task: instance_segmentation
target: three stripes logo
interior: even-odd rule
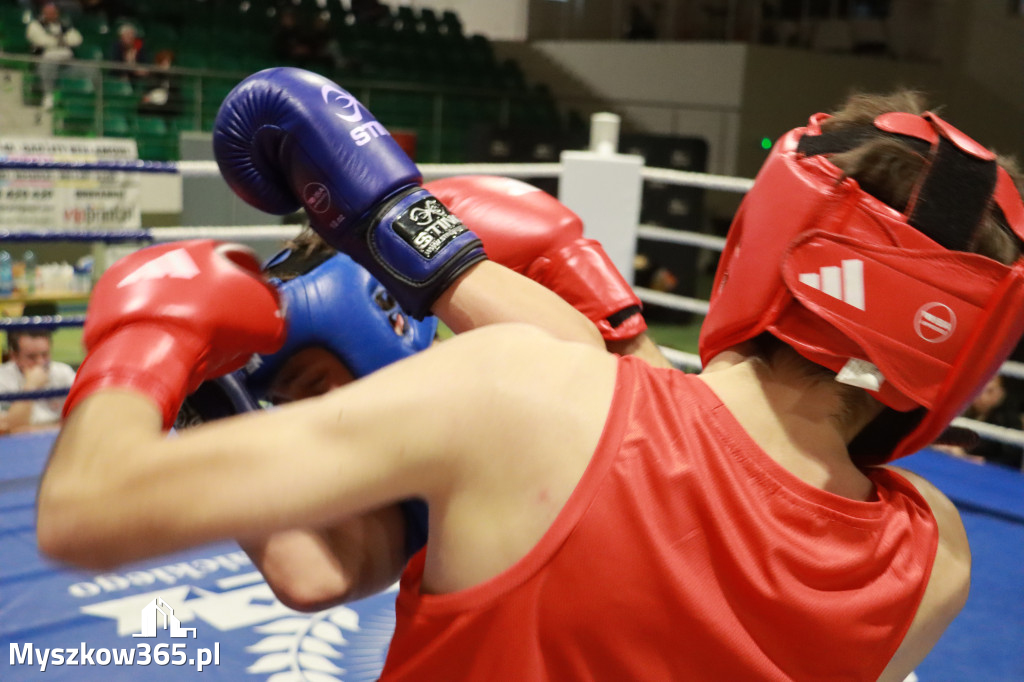
[[[858,259],[842,260],[840,266],[823,266],[817,271],[798,274],[798,281],[829,296],[860,310],[866,310],[864,279],[864,262]],[[918,336],[925,341],[931,343],[940,343],[950,338],[955,331],[957,320],[955,312],[947,305],[937,302],[930,302],[921,306],[915,314],[914,327]]]
[[[865,310],[864,269],[863,261],[856,259],[841,260],[841,266],[822,266],[818,272],[802,273],[798,275],[798,280],[803,284],[820,291],[860,310]]]

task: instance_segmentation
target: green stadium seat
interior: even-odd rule
[[[127,116],[107,113],[103,118],[103,136],[108,137],[131,137],[135,134],[133,120]]]

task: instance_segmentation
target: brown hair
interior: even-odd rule
[[[890,112],[924,113],[929,110],[925,97],[917,91],[901,90],[885,95],[874,95],[859,93],[850,96],[841,108],[822,124],[823,133],[850,127],[865,128],[878,131],[849,151],[833,154],[829,160],[855,180],[868,193],[901,211],[906,208],[914,187],[928,160],[909,145],[874,128],[873,122],[879,115]],[[1013,263],[1022,253],[1022,244],[1010,229],[1003,214],[992,203],[992,208],[974,234],[966,250],[984,255],[1006,264]],[[997,162],[1009,173],[1020,193],[1024,194],[1024,179],[1015,159],[997,154]]]

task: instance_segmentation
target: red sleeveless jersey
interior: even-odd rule
[[[631,357],[620,362],[613,402],[601,440],[583,477],[548,532],[524,558],[494,579],[455,594],[421,595],[424,551],[413,557],[404,575],[396,605],[397,625],[381,680],[559,682],[602,681],[876,680],[903,639],[924,593],[937,547],[937,525],[925,501],[907,480],[883,468],[867,472],[877,487],[876,501],[853,501],[805,484],[775,462],[751,440],[713,392],[695,376],[651,367]]]

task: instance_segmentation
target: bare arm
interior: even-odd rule
[[[603,414],[608,397],[592,389],[591,371],[580,364],[603,356],[576,344],[561,344],[530,326],[494,326],[460,336],[327,395],[267,411],[209,423],[167,440],[161,432],[161,412],[147,395],[124,389],[101,389],[78,404],[64,424],[40,486],[38,509],[38,543],[45,554],[82,566],[102,568],[226,538],[260,537],[297,528],[327,528],[412,496],[443,504],[466,467],[478,466],[479,452],[488,451],[488,463],[515,462],[525,439],[535,444],[539,435],[566,434],[565,419],[551,409],[538,412],[535,390],[557,396],[543,386],[574,387],[568,404],[577,415],[582,404]],[[603,372],[595,379],[602,388],[609,386],[609,375]],[[565,404],[549,396],[544,404]],[[545,360],[550,348],[558,353]]]
[[[476,266],[449,288],[433,306],[433,312],[456,334],[493,324],[506,323],[527,323],[544,330],[556,338],[584,343],[604,349],[604,341],[594,324],[566,301],[545,287],[492,261],[485,261]]]
[[[902,682],[924,658],[965,604],[970,586],[971,558],[968,542],[958,511],[949,499],[930,483],[912,472],[892,467],[916,486],[927,501],[937,521],[939,532],[939,541],[928,586],[911,626],[902,643],[880,678],[880,682]]]
[[[283,602],[294,608],[305,610],[348,601],[386,588],[398,578],[407,558],[404,551],[405,523],[396,505],[364,517],[347,519],[338,526],[327,529],[295,529],[265,537],[240,540],[241,545]],[[525,322],[544,329],[556,337],[602,348],[605,342],[590,320],[550,290],[489,260],[475,267],[446,292],[434,306],[435,313],[457,334],[489,325],[508,322]]]
[[[316,611],[382,591],[397,581],[407,560],[404,551],[405,520],[397,504],[343,521],[328,529],[298,529],[282,531],[253,541],[239,541],[283,604],[300,611]]]

